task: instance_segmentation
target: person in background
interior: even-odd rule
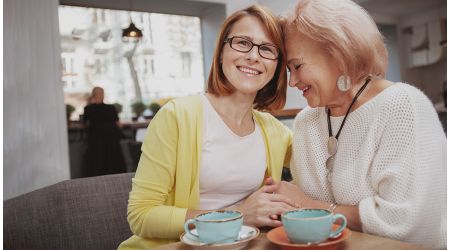
[[[419,89],[404,83],[394,83],[383,79],[388,67],[388,55],[382,36],[370,15],[360,6],[349,0],[302,0],[278,18],[282,28],[286,48],[288,68],[290,72],[289,86],[300,89],[310,105],[298,114],[294,122],[293,153],[290,166],[293,179],[293,183],[281,182],[275,183],[269,178],[266,183],[278,187],[276,193],[284,194],[299,203],[302,208],[315,208],[328,209],[347,217],[347,226],[353,230],[432,248],[446,249],[447,141],[436,112],[430,100]]]
[[[276,180],[280,181],[283,165],[288,166],[290,157],[292,132],[285,126],[270,114],[261,111],[279,110],[284,107],[286,100],[287,81],[284,48],[279,27],[275,16],[268,8],[255,5],[234,13],[223,24],[217,41],[211,70],[207,83],[208,93],[171,100],[160,109],[149,125],[143,145],[141,157],[130,194],[127,214],[130,227],[134,235],[120,245],[118,249],[145,249],[178,241],[180,236],[184,231],[185,222],[201,212],[222,209],[235,209],[244,213],[244,225],[261,226],[281,226],[281,222],[268,217],[272,214],[278,214],[298,206],[283,195],[271,194],[271,187],[264,188],[264,179],[270,176]]]
[[[92,103],[84,108],[84,121],[88,126],[89,137],[88,138],[88,146],[86,160],[86,177],[110,174],[125,173],[126,171],[126,165],[120,147],[120,140],[126,138],[121,131],[122,127],[116,111],[114,107],[103,103],[104,95],[104,90],[99,87],[95,87],[92,92]]]

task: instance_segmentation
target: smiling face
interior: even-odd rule
[[[257,96],[257,92],[265,86],[273,77],[275,73],[278,61],[276,60],[265,59],[259,55],[257,46],[255,46],[248,52],[240,52],[232,49],[228,43],[224,45],[221,56],[222,70],[228,82],[233,88],[236,91]],[[245,16],[234,24],[226,38],[231,38],[235,36],[238,36],[247,38],[255,44],[274,44],[270,37],[269,33],[262,21],[255,17],[251,16]]]
[[[285,44],[288,64],[287,65],[290,72],[289,86],[298,88],[303,91],[303,95],[307,100],[309,106],[313,108],[326,106],[327,105],[331,107],[335,103],[339,103],[339,99],[341,98],[340,91],[337,86],[336,81],[341,74],[334,59],[322,51],[320,45],[299,32],[294,31],[289,36],[285,38]]]

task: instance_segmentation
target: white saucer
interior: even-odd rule
[[[192,249],[199,250],[238,250],[244,248],[249,242],[250,241],[256,238],[259,234],[259,229],[255,227],[243,225],[242,229],[239,233],[240,236],[248,233],[252,231],[254,231],[254,235],[251,237],[247,239],[235,242],[223,244],[209,245],[202,246],[198,245],[203,242],[202,241],[195,239],[194,239],[189,236],[184,232],[180,237],[180,240],[184,243],[194,248]],[[198,235],[196,229],[191,230],[191,231],[194,235]]]

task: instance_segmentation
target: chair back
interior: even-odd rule
[[[119,174],[69,180],[65,181],[4,201],[3,218],[3,248],[8,250],[35,249],[71,249],[75,250],[84,249],[117,249],[121,242],[133,235],[127,221],[127,208],[129,193],[132,187],[132,180],[134,173]]]

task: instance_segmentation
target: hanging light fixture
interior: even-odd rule
[[[122,37],[135,38],[139,38],[143,37],[143,32],[135,26],[135,25],[132,21],[131,14],[132,6],[131,8],[132,0],[129,0],[129,7],[130,15],[129,13],[130,19],[130,24],[128,28],[124,29],[123,30]]]
[[[128,28],[124,29],[123,30],[122,37],[128,37],[139,38],[143,37],[143,32],[135,26],[135,25],[131,20],[131,22]]]

